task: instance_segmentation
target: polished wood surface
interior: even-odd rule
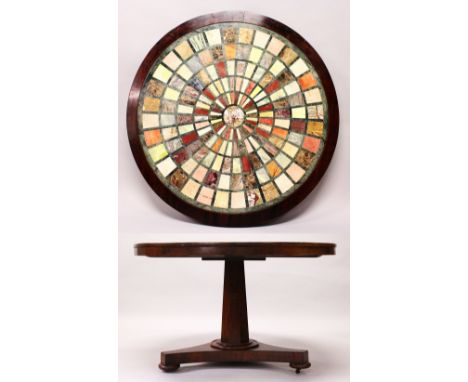
[[[224,259],[228,258],[251,259],[264,259],[268,257],[318,257],[324,255],[334,255],[336,245],[332,243],[288,242],[216,242],[196,243],[188,242],[186,243],[141,243],[135,245],[135,254],[140,256],[157,257],[200,257],[204,259]]]
[[[170,351],[161,352],[161,362],[159,366],[160,369],[168,372],[177,370],[182,363],[213,362],[230,362],[234,363],[251,362],[280,362],[287,363],[298,373],[303,369],[310,367],[311,365],[308,359],[308,350],[303,350],[286,348],[259,343],[257,347],[247,350],[220,350],[213,347],[211,343],[207,343],[202,345]]]
[[[301,369],[310,367],[307,350],[278,347],[261,343],[249,337],[249,333],[244,265],[244,260],[261,260],[267,257],[317,257],[323,255],[333,255],[335,251],[335,243],[258,243],[144,243],[135,245],[136,254],[151,257],[200,257],[204,259],[219,259],[225,262],[221,337],[209,343],[193,347],[170,351],[162,351],[161,356],[160,369],[167,372],[176,370],[184,363],[211,362],[286,362],[299,373]]]
[[[136,74],[130,90],[127,107],[127,130],[129,141],[134,158],[143,176],[152,189],[167,203],[180,212],[193,218],[205,224],[220,226],[254,226],[268,224],[274,219],[285,213],[299,204],[317,185],[325,173],[331,161],[337,143],[339,127],[339,110],[337,97],[331,76],[324,62],[312,46],[296,32],[286,25],[268,17],[243,11],[229,11],[204,15],[187,21],[167,33],[149,52],[143,61]],[[199,28],[223,22],[243,22],[262,26],[282,35],[299,48],[308,57],[320,79],[327,101],[328,118],[327,137],[323,151],[311,175],[290,196],[267,208],[243,213],[225,213],[206,210],[195,206],[181,199],[161,182],[148,162],[140,142],[138,123],[138,100],[148,74],[154,62],[165,50],[169,46],[179,38]]]

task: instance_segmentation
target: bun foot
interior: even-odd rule
[[[306,362],[308,363],[298,364],[290,363],[290,367],[291,367],[295,369],[296,374],[299,374],[301,369],[309,368],[311,366],[310,362]]]
[[[159,366],[160,369],[166,372],[172,372],[176,370],[180,367],[180,364],[167,365],[167,364],[160,363]]]

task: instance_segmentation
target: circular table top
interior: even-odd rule
[[[204,259],[223,259],[228,258],[251,259],[263,259],[267,257],[318,257],[324,255],[334,255],[336,244],[332,243],[289,242],[212,242],[198,243],[188,242],[186,243],[140,243],[135,245],[135,254],[140,256],[157,257],[200,257]]]
[[[266,17],[242,12],[225,12],[200,17],[190,20],[171,31],[158,42],[148,54],[139,69],[130,92],[127,114],[128,133],[133,153],[143,175],[155,192],[166,202],[180,211],[207,224],[234,226],[258,225],[284,213],[302,201],[316,185],[324,173],[331,159],[336,143],[338,131],[338,105],[332,81],[325,65],[317,53],[302,37],[285,25]]]

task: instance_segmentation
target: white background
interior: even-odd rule
[[[270,344],[309,349],[312,366],[302,378],[322,381],[348,381],[349,365],[349,12],[347,1],[339,1],[333,7],[325,0],[317,2],[303,1],[295,2],[304,12],[289,12],[287,3],[276,1],[267,10],[261,2],[241,1],[222,3],[215,1],[198,2],[179,0],[168,2],[121,0],[119,14],[119,298],[119,369],[121,382],[161,380],[175,378],[156,369],[161,351],[205,343],[220,337],[223,275],[223,262],[203,262],[198,259],[149,259],[133,256],[134,243],[145,241],[325,241],[337,243],[337,256],[317,259],[269,259],[265,262],[246,262],[247,294],[251,337]],[[186,20],[204,14],[227,9],[244,9],[272,17],[292,27],[313,45],[327,65],[335,84],[341,113],[340,136],[333,160],[319,187],[297,208],[272,225],[264,227],[228,228],[204,226],[191,221],[164,203],[146,184],[133,159],[126,134],[125,115],[128,92],[139,65],[149,50],[165,33]],[[297,377],[288,364],[265,364],[239,368],[208,365],[184,367],[178,379],[191,381],[252,379],[258,380],[283,381]]]
[[[117,154],[118,109],[117,96],[117,5],[113,0],[69,2],[46,0],[39,2],[2,2],[0,11],[2,136],[0,140],[0,171],[2,178],[0,205],[1,242],[0,257],[0,379],[7,381],[117,381]],[[465,113],[468,61],[465,48],[467,31],[465,3],[453,0],[443,2],[394,1],[390,3],[354,0],[351,9],[352,150],[351,155],[351,381],[467,381],[466,362],[467,326],[466,289],[467,250],[464,241],[467,232],[466,131]],[[293,328],[284,326],[279,333],[259,332],[264,340],[300,341]],[[254,280],[250,275],[265,271],[273,263],[267,262],[247,268],[250,299]],[[213,326],[208,322],[206,331],[190,332],[194,341],[205,339]],[[324,267],[322,260],[303,263],[309,268]],[[272,2],[262,1],[263,14]],[[289,316],[284,312],[284,325],[291,325]],[[158,344],[147,342],[155,353]],[[295,11],[295,2],[289,2],[290,10]],[[275,306],[265,301],[268,311]],[[149,350],[147,362],[154,362]],[[220,283],[213,279],[216,291]],[[296,377],[307,378],[306,372]]]

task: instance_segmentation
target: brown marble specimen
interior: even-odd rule
[[[182,188],[182,187],[185,183],[188,177],[187,176],[182,169],[177,169],[171,176],[171,184],[180,189]]]

